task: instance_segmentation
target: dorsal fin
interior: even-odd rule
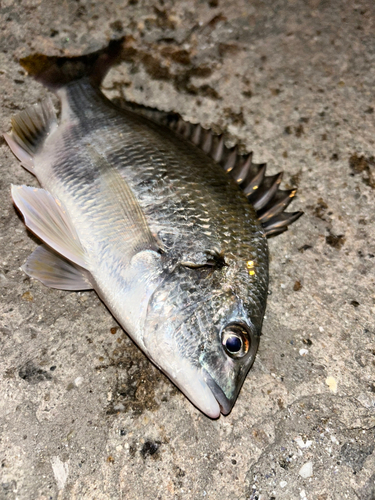
[[[255,164],[252,160],[252,153],[240,154],[237,147],[229,148],[225,146],[223,134],[217,135],[213,131],[204,129],[198,124],[193,124],[182,119],[178,114],[165,112],[133,103],[126,102],[125,107],[154,121],[167,126],[177,134],[183,137],[202,149],[215,161],[220,164],[227,173],[232,176],[254,207],[261,222],[267,236],[274,236],[286,230],[290,224],[299,218],[304,212],[287,213],[283,212],[295,196],[297,190],[283,191],[279,189],[282,177],[282,172],[272,176],[266,176],[266,164]]]
[[[167,118],[167,125],[178,134],[182,135],[199,147],[215,160],[237,183],[254,207],[261,222],[267,236],[274,236],[286,230],[290,224],[299,218],[304,212],[287,213],[283,212],[296,194],[296,190],[281,191],[279,187],[282,177],[282,173],[271,176],[266,176],[266,164],[255,164],[252,160],[252,153],[246,154],[239,154],[237,146],[228,149],[224,144],[223,135],[214,134],[211,130],[203,130],[200,125],[190,124],[177,115]]]
[[[238,152],[237,146],[230,148],[225,147],[223,136],[183,120],[178,114],[163,112],[132,103],[127,103],[123,106],[148,118],[157,123],[165,125],[200,148],[222,167],[237,183],[254,207],[260,219],[265,209],[275,215],[280,214],[287,205],[281,201],[278,187],[282,178],[265,176],[266,164],[256,164],[252,162],[252,154],[243,155]],[[75,80],[86,78],[95,86],[99,86],[110,67],[120,59],[126,38],[126,37],[111,41],[104,49],[86,55],[75,57],[49,57],[38,53],[20,60],[21,65],[38,81],[55,91]],[[32,131],[27,123],[21,127],[21,131],[27,130],[27,137],[20,136],[21,142],[14,140],[15,134],[5,137],[13,151],[27,169],[33,171],[33,155],[35,151],[35,137],[28,132]],[[274,235],[287,229],[288,224],[297,219],[304,212],[297,212],[284,217],[282,226],[276,228],[274,224],[270,225],[269,220],[261,220],[266,236]],[[287,199],[294,197],[295,190],[292,196],[288,194]],[[30,138],[32,149],[28,149]]]

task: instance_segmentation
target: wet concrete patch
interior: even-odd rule
[[[52,377],[51,373],[43,369],[36,365],[35,365],[33,361],[29,361],[20,368],[18,374],[20,378],[31,384],[37,384],[41,382],[48,381],[52,380]]]

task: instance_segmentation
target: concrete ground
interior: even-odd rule
[[[286,233],[270,241],[271,267],[270,293],[259,353],[231,414],[214,422],[204,416],[155,368],[131,342],[93,292],[74,293],[52,290],[26,277],[20,267],[39,242],[26,231],[10,200],[10,183],[37,185],[35,178],[21,168],[2,139],[0,145],[1,190],[0,281],[0,499],[106,499],[314,500],[375,499],[375,291],[374,287],[375,241],[375,113],[375,5],[373,1],[279,0],[264,2],[257,0],[116,1],[3,0],[1,7],[0,38],[1,131],[9,131],[11,115],[46,96],[47,91],[26,76],[17,60],[32,53],[76,55],[101,48],[114,36],[128,35],[124,61],[108,75],[104,85],[110,98],[130,100],[181,113],[185,118],[226,133],[228,144],[240,143],[244,150],[253,150],[255,162],[268,162],[270,174],[284,169],[284,186],[298,186],[298,196],[292,210],[302,209],[306,214]]]

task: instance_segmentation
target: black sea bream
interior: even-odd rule
[[[174,120],[147,109],[119,109],[100,92],[99,85],[109,67],[121,53],[121,40],[101,51],[77,58],[50,58],[38,55],[22,61],[29,72],[55,92],[61,101],[61,115],[58,122],[51,102],[47,100],[30,108],[13,118],[11,134],[4,136],[13,152],[25,167],[36,176],[43,189],[20,186],[12,186],[13,201],[25,218],[25,223],[44,243],[35,250],[23,268],[27,274],[48,286],[68,290],[94,289],[125,330],[143,351],[202,412],[212,418],[230,412],[257,351],[266,304],[268,281],[268,250],[266,236],[281,232],[302,213],[283,213],[295,191],[279,191],[281,174],[265,178],[265,165],[253,165],[250,155],[242,156],[224,146],[223,138],[178,119]]]

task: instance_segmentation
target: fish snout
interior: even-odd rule
[[[220,412],[224,415],[228,415],[231,411],[237,398],[237,394],[232,398],[229,399],[224,393],[220,386],[218,385],[207,371],[203,369],[204,375],[204,379],[207,385],[211,391],[218,403],[220,407]]]

